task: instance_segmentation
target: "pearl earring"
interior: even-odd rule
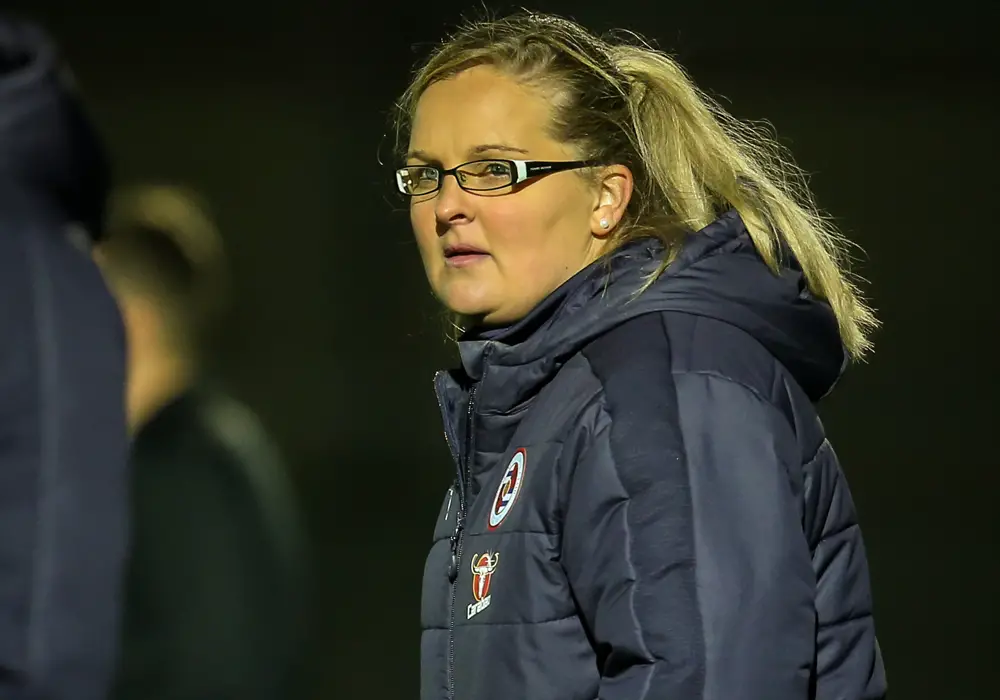
[[[608,229],[610,225],[607,219],[601,219],[600,222],[601,227],[605,229]]]

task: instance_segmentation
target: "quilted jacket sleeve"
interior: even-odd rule
[[[874,700],[885,697],[887,683],[884,665],[875,630],[872,595],[866,551],[851,492],[830,442],[825,439],[804,468],[804,489],[806,508],[805,529],[812,553],[813,567],[817,577],[816,609],[818,626],[816,644],[817,700],[844,698]]]
[[[815,634],[815,580],[809,547],[802,526],[801,498],[793,475],[801,471],[798,446],[787,420],[769,404],[744,386],[711,374],[693,373],[660,379],[673,385],[652,387],[629,381],[607,382],[600,413],[579,456],[565,508],[563,562],[581,613],[598,653],[601,666],[600,700],[800,700],[810,696]]]

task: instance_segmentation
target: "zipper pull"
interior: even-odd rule
[[[457,579],[459,563],[457,553],[457,549],[453,540],[450,562],[448,569],[448,574],[449,583],[454,583]]]
[[[448,497],[444,519],[446,522],[451,514],[450,513],[455,487],[450,487],[448,491]]]
[[[448,578],[450,583],[454,583],[458,577],[459,567],[458,545],[464,523],[460,512],[458,516],[455,529],[450,539],[451,551],[451,556],[447,572]]]

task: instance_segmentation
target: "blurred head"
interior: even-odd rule
[[[638,237],[656,237],[668,250],[660,271],[668,265],[684,234],[701,230],[727,209],[738,210],[764,260],[777,270],[781,249],[788,247],[797,258],[814,292],[829,301],[837,314],[846,345],[854,354],[863,354],[874,317],[857,295],[844,269],[844,240],[816,210],[800,175],[773,140],[733,118],[698,90],[672,58],[640,42],[607,41],[564,19],[542,14],[520,13],[509,17],[468,23],[444,41],[420,67],[397,105],[397,145],[402,164],[396,175],[398,188],[409,197],[411,222],[428,278],[435,295],[466,323],[494,325],[517,320],[571,276],[591,262]]]
[[[112,197],[105,240],[95,249],[95,256],[120,307],[125,325],[129,352],[127,399],[130,422],[135,427],[141,425],[160,407],[186,388],[197,373],[205,332],[223,308],[226,276],[221,238],[209,215],[194,195],[180,188],[161,186],[142,186],[118,191]]]

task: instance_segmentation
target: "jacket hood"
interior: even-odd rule
[[[66,222],[81,225],[95,239],[102,229],[105,200],[109,185],[109,170],[103,146],[76,93],[69,73],[51,39],[37,25],[0,15],[0,186],[17,191],[43,206]]]
[[[479,392],[497,410],[506,410],[533,393],[532,389],[592,339],[636,316],[648,313],[672,311],[708,317],[734,325],[758,340],[794,377],[814,402],[831,390],[847,365],[847,356],[832,307],[809,292],[802,271],[789,253],[780,274],[775,274],[760,257],[739,215],[729,211],[703,230],[689,236],[676,259],[648,289],[635,295],[662,259],[663,245],[652,239],[633,242],[575,275],[524,319],[507,328],[470,333],[458,343],[465,373],[474,381],[489,373],[489,392]]]

